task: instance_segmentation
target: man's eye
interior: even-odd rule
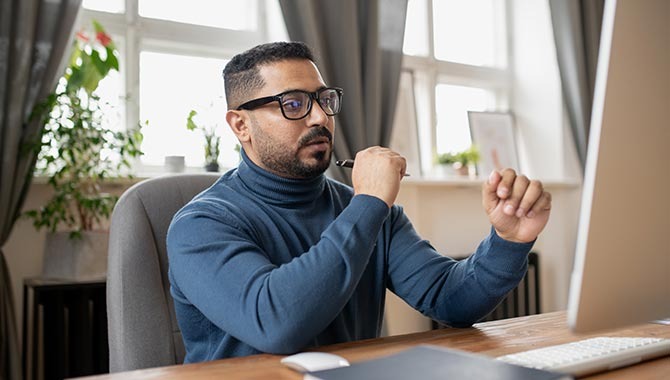
[[[289,111],[296,111],[301,109],[303,104],[302,100],[296,99],[285,99],[283,103],[284,110]]]

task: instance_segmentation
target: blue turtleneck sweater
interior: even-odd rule
[[[437,253],[429,243],[418,236],[401,207],[394,205],[390,210],[380,198],[364,195],[354,196],[352,188],[321,175],[309,180],[283,179],[258,167],[244,155],[239,167],[224,174],[214,185],[197,196],[174,216],[168,234],[169,276],[176,314],[186,348],[185,362],[197,362],[263,352],[285,354],[316,346],[376,337],[380,334],[387,288],[425,315],[455,327],[468,326],[487,314],[525,274],[527,253],[532,245],[504,241],[492,231],[469,259],[458,262]]]

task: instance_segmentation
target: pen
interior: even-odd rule
[[[337,160],[335,163],[337,166],[349,168],[353,168],[354,164],[354,160],[352,159],[346,159],[344,160]],[[407,173],[405,173],[404,176],[411,176]]]

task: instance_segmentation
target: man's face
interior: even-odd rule
[[[305,118],[298,120],[288,120],[282,114],[279,103],[275,101],[250,111],[240,111],[246,113],[249,133],[248,141],[243,143],[245,151],[251,160],[261,167],[279,176],[291,178],[310,178],[321,174],[328,168],[331,159],[334,128],[334,117],[326,115],[316,100],[314,101],[310,112]],[[314,92],[326,86],[316,66],[309,60],[291,59],[260,66],[260,74],[264,78],[266,85],[255,93],[249,100],[262,97],[276,95],[289,90],[299,90]]]

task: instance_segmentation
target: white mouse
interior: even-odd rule
[[[341,367],[350,366],[349,362],[344,358],[334,354],[322,352],[304,352],[281,358],[281,363],[299,372],[309,372]]]

